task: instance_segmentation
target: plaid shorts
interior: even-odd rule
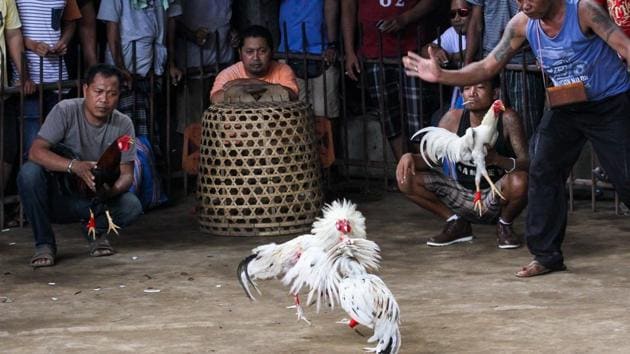
[[[527,72],[524,77],[521,71],[506,70],[503,72],[504,88],[507,92],[507,97],[503,97],[505,105],[510,107],[516,111],[522,117],[523,125],[528,140],[532,137],[539,124],[544,112],[545,96],[545,91],[541,75],[537,72]],[[529,98],[527,102],[523,102],[525,97]]]
[[[420,114],[420,101],[423,95],[420,91],[419,80],[408,76],[401,72],[398,65],[383,65],[383,77],[381,77],[381,67],[379,63],[366,63],[365,66],[367,77],[367,86],[370,97],[374,102],[378,102],[377,108],[384,107],[383,118],[383,123],[385,128],[385,132],[388,138],[396,137],[402,133],[401,116],[402,106],[401,108],[399,93],[402,93],[402,97],[405,108],[405,118],[408,130],[409,137],[418,130],[422,128],[422,120]],[[400,84],[401,77],[403,86],[401,91]]]
[[[481,190],[482,198],[482,202],[484,213],[480,218],[478,211],[474,210],[474,205],[473,200],[475,191],[467,188],[451,178],[445,176],[440,172],[432,170],[421,172],[424,183],[424,187],[429,191],[434,193],[438,198],[442,202],[455,213],[466,220],[474,223],[489,224],[493,224],[497,222],[501,209],[501,203],[499,195],[493,196],[490,188]],[[500,190],[504,177],[495,182],[495,186]]]
[[[146,80],[136,80],[135,92],[130,90],[125,90],[121,93],[117,109],[122,113],[130,117],[134,124],[135,135],[139,136],[141,135],[149,135],[148,120],[149,98],[147,92],[149,92],[148,83]],[[135,108],[134,105],[134,99],[135,101]]]

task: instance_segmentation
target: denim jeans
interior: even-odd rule
[[[97,236],[107,231],[108,223],[105,213],[107,207],[115,223],[121,227],[129,225],[142,213],[142,205],[138,199],[133,193],[127,192],[108,200],[104,203],[95,203],[92,199],[67,193],[61,186],[60,180],[63,174],[46,171],[42,166],[29,161],[23,165],[17,180],[19,193],[24,210],[33,230],[36,249],[47,245],[56,252],[56,242],[51,223],[66,223],[81,222],[84,236],[87,237],[87,222],[90,216],[90,209],[94,212],[96,225]]]
[[[59,101],[59,97],[57,93],[51,91],[49,92],[44,92],[43,99],[43,108],[42,119],[40,120],[39,94],[30,95],[24,97],[23,120],[23,159],[25,162],[28,158],[29,149],[37,136],[41,126],[41,122],[46,116]]]
[[[564,261],[561,246],[565,235],[568,210],[565,189],[565,184],[571,169],[577,160],[586,141],[590,141],[594,150],[625,206],[630,206],[630,138],[630,121],[628,114],[630,110],[630,91],[600,101],[579,103],[545,112],[538,129],[530,144],[530,161],[528,192],[528,210],[525,235],[529,250],[538,262],[550,269],[560,269]]]

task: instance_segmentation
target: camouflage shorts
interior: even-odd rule
[[[479,212],[475,210],[473,200],[475,191],[467,188],[456,181],[446,176],[440,172],[431,170],[420,173],[423,178],[425,188],[436,195],[438,199],[456,214],[473,223],[491,224],[496,223],[500,215],[501,207],[500,197],[492,195],[490,188],[481,190],[483,208],[484,212],[482,216],[479,216]],[[500,191],[505,176],[496,182],[495,185]]]

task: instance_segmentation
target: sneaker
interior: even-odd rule
[[[438,235],[430,238],[427,242],[427,246],[447,246],[456,243],[472,241],[473,238],[471,226],[469,222],[461,218],[447,222],[442,232]]]
[[[514,232],[511,224],[507,225],[497,221],[497,244],[498,248],[505,249],[512,249],[521,247],[522,244],[520,238]]]

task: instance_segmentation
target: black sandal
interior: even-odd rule
[[[115,251],[104,234],[98,238],[90,244],[90,248],[89,255],[93,257],[111,256],[111,255],[115,254]]]
[[[48,267],[55,265],[55,252],[48,246],[44,246],[37,249],[35,254],[31,257],[30,264],[33,268]],[[45,261],[42,263],[36,263],[41,260]]]

